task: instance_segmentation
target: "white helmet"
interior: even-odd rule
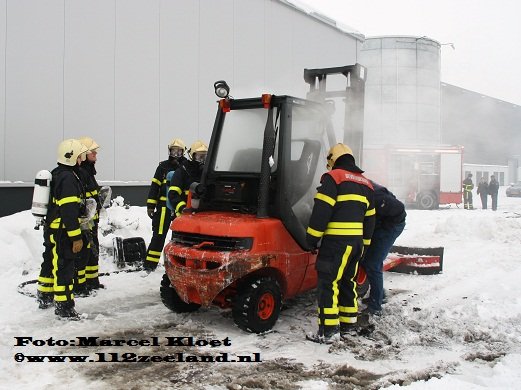
[[[87,152],[87,148],[77,139],[66,139],[59,144],[57,151],[57,162],[64,165],[71,166],[75,166],[77,163],[77,158],[81,156],[82,154]]]
[[[100,146],[90,137],[82,137],[78,139],[87,149],[87,154],[88,154],[93,151],[96,151]]]

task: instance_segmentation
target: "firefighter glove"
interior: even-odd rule
[[[82,250],[83,246],[83,241],[84,240],[80,239],[72,242],[72,252],[74,253],[78,253]]]
[[[149,207],[148,209],[147,207],[147,212],[148,216],[152,219],[154,215],[155,212],[154,208]]]

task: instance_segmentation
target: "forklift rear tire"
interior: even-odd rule
[[[240,329],[254,333],[261,333],[270,330],[275,324],[279,317],[281,306],[281,292],[280,287],[277,281],[270,277],[259,277],[242,283],[238,288],[237,294],[233,302],[232,313],[234,321]]]
[[[199,309],[201,305],[193,303],[187,303],[182,300],[179,296],[176,291],[172,286],[167,274],[164,274],[161,282],[160,293],[163,304],[168,308],[173,311],[177,313],[193,312]]]

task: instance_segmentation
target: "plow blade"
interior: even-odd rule
[[[383,264],[383,270],[388,271],[404,273],[415,273],[425,275],[437,274],[442,272],[444,247],[425,248],[397,246],[393,246]]]

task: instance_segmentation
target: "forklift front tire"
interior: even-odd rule
[[[199,309],[201,305],[193,303],[187,303],[182,300],[179,296],[176,291],[172,286],[167,274],[164,274],[161,282],[160,293],[163,304],[168,308],[176,313],[180,313],[193,312]]]
[[[280,287],[277,281],[270,277],[259,277],[242,283],[239,287],[238,291],[233,303],[232,314],[235,322],[240,329],[254,333],[262,333],[271,329],[275,324],[279,317],[281,306],[281,292]]]

